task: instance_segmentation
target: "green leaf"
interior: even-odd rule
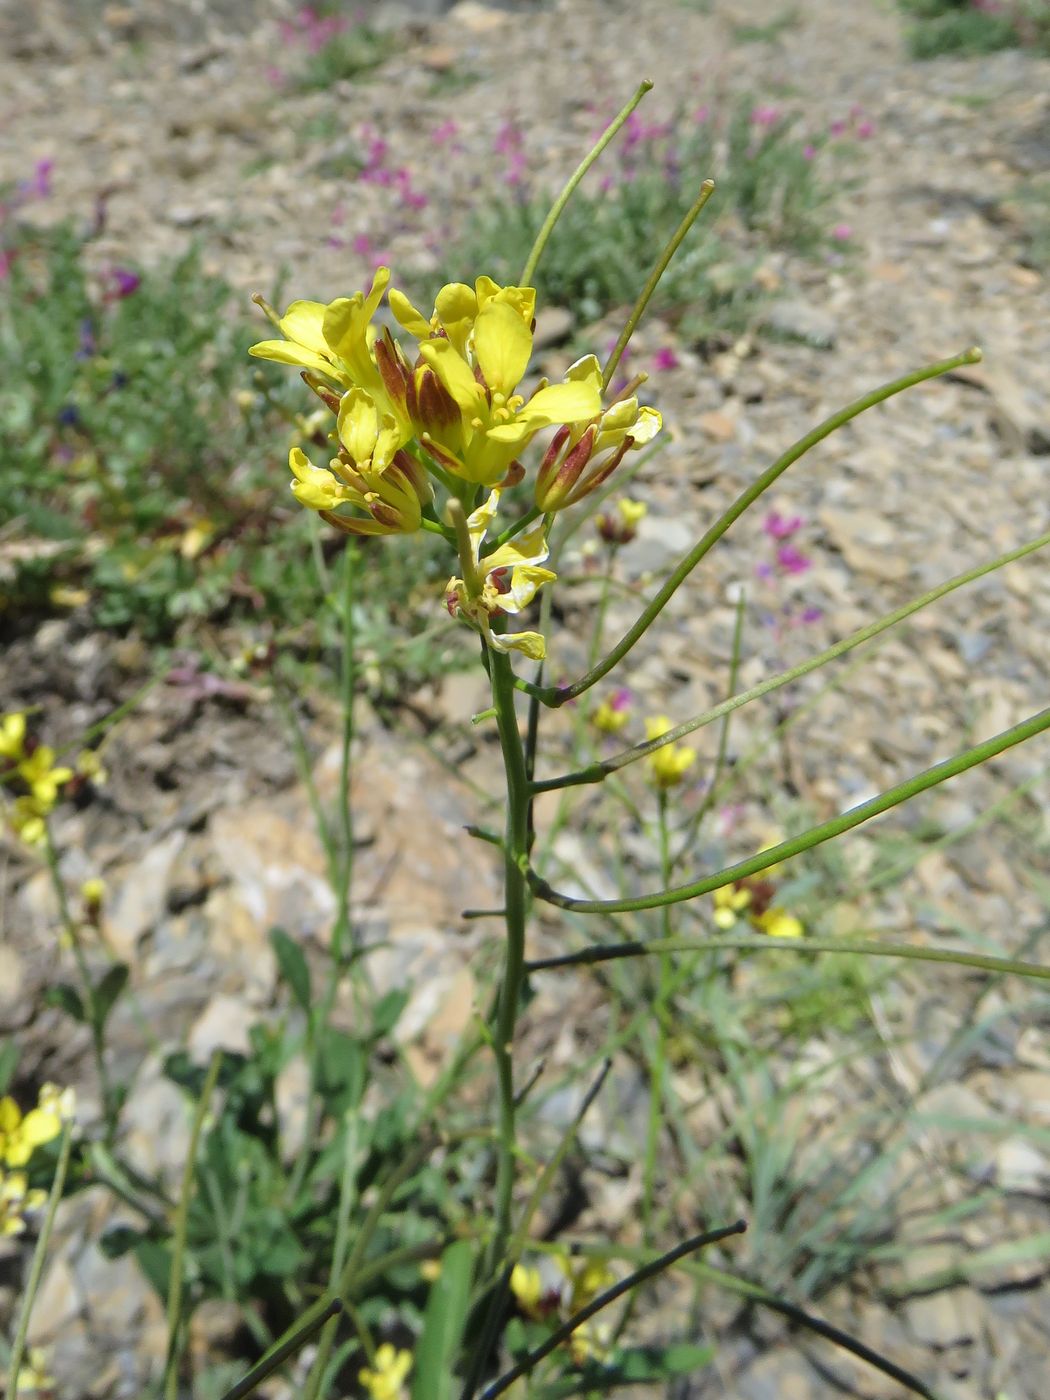
[[[45,1004],[61,1010],[78,1022],[85,1022],[87,1018],[82,1000],[78,991],[71,984],[59,983],[46,989],[43,997]]]
[[[19,1056],[18,1048],[13,1040],[8,1040],[0,1048],[0,1094],[5,1093],[13,1077],[17,1064]]]
[[[282,928],[276,927],[270,930],[270,940],[277,959],[280,972],[302,1009],[309,1014],[312,1008],[311,979],[308,964],[300,946]]]
[[[168,1295],[171,1264],[171,1252],[168,1245],[149,1239],[142,1239],[135,1249],[135,1257],[143,1274],[162,1300],[166,1300]]]
[[[100,1030],[103,1028],[116,1002],[128,981],[129,975],[129,966],[123,963],[115,963],[104,974],[94,988],[95,1012]]]
[[[453,1386],[453,1365],[458,1352],[466,1318],[473,1272],[473,1250],[468,1241],[459,1241],[446,1248],[441,1259],[441,1272],[431,1289],[426,1309],[423,1330],[416,1352],[411,1400],[450,1400]]]
[[[406,991],[395,989],[384,995],[376,1004],[373,1010],[373,1033],[378,1037],[388,1034],[396,1024],[409,999],[409,995]]]

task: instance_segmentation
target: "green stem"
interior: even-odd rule
[[[314,1316],[265,1357],[236,1385],[224,1395],[223,1400],[243,1400],[264,1380],[274,1373],[287,1360],[294,1356],[306,1341],[332,1318],[337,1318],[344,1308],[338,1299],[333,1299]]]
[[[164,1383],[165,1400],[177,1400],[178,1386],[179,1337],[182,1329],[182,1303],[185,1256],[190,1204],[197,1153],[205,1116],[217,1082],[222,1063],[222,1052],[216,1051],[213,1055],[195,1112],[181,1180],[181,1188],[173,1226],[171,1262],[167,1306],[168,1345]]]
[[[635,911],[688,900],[749,877],[843,833],[932,787],[994,757],[1050,728],[1050,709],[1045,709],[1021,723],[914,776],[859,805],[790,839],[713,874],[690,883],[653,894],[615,900],[579,900],[557,893],[531,870],[528,880],[537,896],[557,906],[582,912],[614,913]]]
[[[913,386],[980,360],[980,350],[971,348],[953,357],[911,372],[872,391],[829,417],[794,444],[749,486],[718,519],[679,564],[633,625],[601,663],[572,685],[563,688],[551,687],[541,697],[548,705],[559,706],[578,696],[600,680],[616,666],[646,632],[681,584],[730,527],[785,471],[814,446],[844,424],[868,409]]]
[[[651,1228],[657,1149],[662,1118],[670,987],[673,973],[671,955],[662,953],[659,960],[659,977],[654,1009],[656,1040],[650,1067],[650,1096],[646,1148],[643,1173],[642,1219],[645,1244],[652,1244]],[[666,889],[670,887],[672,869],[666,791],[661,788],[658,793],[658,825],[661,886]],[[671,937],[671,907],[665,905],[661,910],[661,937],[664,941]]]
[[[514,701],[514,676],[509,657],[492,649],[490,653],[490,678],[507,783],[507,810],[504,849],[504,903],[507,944],[503,980],[494,1020],[493,1042],[497,1071],[499,1107],[495,1227],[488,1253],[488,1274],[493,1278],[500,1267],[510,1233],[516,1149],[515,1103],[513,1069],[513,1044],[523,978],[526,923],[529,897],[527,884],[529,788],[525,758]]]
[[[675,253],[716,188],[713,180],[707,179],[702,182],[698,196],[681,221],[650,274],[621,332],[603,372],[603,392],[607,389],[626,348],[650,300]]]
[[[72,916],[49,824],[45,820],[45,851],[49,875],[58,905],[61,922],[70,943],[77,969],[80,987],[91,1036],[92,1054],[98,1079],[105,1126],[105,1144],[112,1147],[116,1135],[118,1099],[108,1073],[104,1051],[104,1026],[77,923]]]
[[[866,642],[951,592],[1033,552],[1050,544],[1050,531],[1038,538],[958,575],[899,608],[864,626],[824,651],[789,669],[767,678],[749,689],[727,699],[698,716],[675,727],[657,739],[641,743],[599,762],[560,777],[534,782],[533,793],[600,782],[609,775],[646,757],[661,747],[678,741],[698,729],[767,694],[787,685]]]
[[[676,938],[590,946],[575,953],[527,962],[526,969],[529,973],[588,965],[638,956],[683,952],[715,954],[725,949],[791,952],[798,954],[827,953],[859,954],[865,956],[890,957],[963,966],[1003,974],[1009,974],[1050,981],[1050,967],[1025,961],[963,951],[937,949],[914,945],[850,939],[785,938],[768,935],[719,935],[705,941]]]
[[[704,819],[713,807],[727,760],[731,711],[727,710],[722,718],[715,761],[705,792],[689,821],[685,837],[679,849],[679,858],[695,844]],[[728,698],[732,698],[738,681],[742,649],[742,637],[746,606],[745,596],[742,591],[737,604],[728,681]]]
[[[514,522],[508,526],[491,540],[487,542],[481,553],[482,558],[486,557],[515,537],[536,520],[542,513],[539,507],[533,506]]]
[[[521,273],[519,281],[519,286],[530,286],[536,267],[552,231],[573,193],[588,170],[614,138],[627,119],[654,84],[649,80],[643,80],[634,95],[609,126],[574,172],[553,205],[538,233]]]
[[[46,1212],[34,1250],[9,1359],[5,1400],[17,1400],[19,1389],[18,1380],[26,1350],[31,1316],[41,1280],[45,1259],[68,1170],[71,1152],[73,1123],[65,1121],[55,1176],[50,1190]]]
[[[320,813],[322,840],[328,832],[329,875],[337,905],[329,952],[329,964],[320,1004],[309,1018],[307,1031],[309,1060],[308,1107],[308,1124],[289,1185],[289,1200],[298,1196],[317,1143],[317,1132],[324,1111],[317,1093],[323,1037],[317,1032],[328,1024],[335,1002],[343,970],[344,946],[350,927],[349,903],[353,869],[353,827],[350,788],[352,743],[354,734],[355,637],[353,609],[355,594],[357,553],[348,542],[344,555],[341,678],[342,731],[341,736],[338,814],[341,851],[336,852],[331,829]]]

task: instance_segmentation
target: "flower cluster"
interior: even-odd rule
[[[563,1278],[547,1285],[539,1268],[517,1263],[511,1274],[510,1287],[521,1312],[532,1320],[554,1326],[585,1308],[603,1291],[615,1283],[615,1276],[604,1261],[558,1254],[554,1261]],[[607,1331],[592,1321],[582,1323],[572,1332],[567,1344],[574,1363],[581,1366],[591,1359],[600,1360],[607,1352]]]
[[[11,1096],[0,1097],[0,1237],[20,1234],[26,1229],[26,1214],[42,1207],[46,1200],[46,1191],[30,1188],[25,1170],[36,1148],[53,1140],[62,1131],[62,1123],[73,1116],[74,1106],[72,1090],[61,1090],[52,1083],[41,1086],[36,1107],[24,1114]]]
[[[728,931],[741,919],[745,919],[761,932],[773,937],[788,938],[800,938],[805,932],[802,920],[774,902],[775,886],[769,878],[751,877],[713,891],[714,921],[720,929]]]
[[[359,1372],[359,1382],[373,1400],[397,1400],[404,1394],[404,1384],[413,1364],[412,1353],[404,1349],[397,1349],[392,1343],[383,1343],[376,1350],[373,1365]]]
[[[525,607],[553,573],[544,568],[550,515],[581,500],[605,481],[630,449],[650,441],[662,425],[659,414],[630,395],[603,405],[601,366],[592,354],[579,359],[556,384],[541,380],[528,392],[522,391],[533,348],[535,290],[478,278],[472,287],[456,282],[441,288],[429,319],[390,283],[390,269],[379,267],[369,289],[328,303],[297,301],[282,316],[256,298],[283,337],[251,346],[253,356],[301,367],[304,379],[335,419],[327,439],[334,445],[327,467],[315,465],[299,446],[291,450],[292,491],[300,502],[346,534],[389,535],[429,529],[457,543],[461,572],[446,587],[448,609],[483,634],[492,646],[543,656],[543,640],[535,633],[505,634],[500,619]],[[520,458],[539,432],[554,429],[533,486],[534,509],[499,532],[499,539],[485,546],[503,492],[525,478]],[[395,321],[417,344],[409,355],[387,325],[379,331],[373,323],[385,294]],[[534,528],[525,529],[540,514],[546,518]]]
[[[74,776],[73,769],[55,765],[55,752],[47,745],[35,745],[26,738],[26,716],[24,712],[11,712],[0,718],[0,788],[16,793],[7,814],[12,829],[30,846],[42,845],[46,837],[46,818],[57,802],[60,788]]]

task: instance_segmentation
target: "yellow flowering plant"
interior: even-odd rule
[[[493,705],[475,720],[494,719],[504,766],[506,818],[502,833],[481,833],[502,851],[504,952],[500,989],[483,1038],[494,1056],[497,1086],[495,1194],[483,1249],[463,1277],[456,1327],[463,1326],[470,1291],[481,1343],[442,1352],[446,1375],[457,1375],[469,1400],[495,1355],[509,1294],[522,1317],[538,1323],[546,1308],[540,1274],[520,1261],[524,1240],[514,1216],[520,1157],[515,1043],[526,978],[552,968],[617,958],[656,956],[649,1124],[644,1149],[641,1213],[645,1243],[654,1244],[654,1184],[680,953],[702,956],[713,949],[840,948],[805,934],[801,916],[774,901],[769,873],[781,863],[1050,726],[1046,711],[853,809],[723,868],[680,882],[675,871],[711,806],[723,763],[729,715],[734,709],[809,672],[932,601],[930,594],[838,643],[824,653],[681,723],[662,713],[646,720],[644,741],[558,776],[536,777],[541,713],[578,701],[622,664],[718,540],[807,451],[860,413],[913,386],[977,360],[974,349],[900,377],[842,409],[799,439],[740,493],[669,573],[620,639],[606,649],[602,632],[613,563],[646,514],[645,501],[624,497],[596,517],[608,562],[588,670],[569,684],[544,683],[552,591],[558,583],[558,518],[582,502],[600,506],[627,454],[654,447],[663,426],[659,411],[639,400],[644,374],[611,392],[617,366],[660,276],[712,192],[707,180],[653,270],[607,362],[584,353],[554,382],[530,374],[537,302],[531,278],[555,221],[582,175],[648,89],[645,83],[571,179],[541,231],[517,284],[500,285],[485,274],[441,287],[430,311],[418,308],[380,266],[369,287],[326,303],[296,301],[281,315],[257,298],[281,336],[253,345],[252,355],[298,367],[328,416],[314,440],[328,443],[327,461],[313,461],[306,443],[291,450],[292,492],[298,501],[347,536],[429,532],[444,539],[455,560],[443,597],[447,612],[477,632]],[[655,799],[660,885],[655,891],[600,899],[554,890],[535,864],[535,800],[541,794],[604,781],[641,761]],[[680,1256],[674,1250],[604,1292],[605,1265],[572,1266],[561,1327],[485,1392],[491,1400],[564,1340],[577,1366],[601,1366],[617,1351],[606,1327],[591,1320],[610,1300]],[[526,959],[526,936],[536,901],[581,915],[658,914],[660,936],[611,950],[598,945],[551,959]],[[377,1400],[394,1400],[412,1358],[385,1342],[359,1380]],[[670,918],[678,903],[712,895],[712,936],[706,944],[677,937]],[[593,711],[580,710],[580,727],[616,737],[628,723],[627,705],[608,695]],[[718,719],[724,723],[714,772],[702,781],[700,750],[683,739]],[[306,1394],[316,1400],[335,1335],[327,1322]],[[744,1229],[739,1221],[680,1245],[687,1253]],[[944,585],[936,597],[1045,542],[1047,538]],[[518,618],[539,601],[539,626],[510,631]],[[444,1264],[431,1290],[444,1290],[453,1297],[453,1271]],[[398,332],[375,322],[384,297]],[[676,821],[688,836],[680,853],[671,852]],[[518,703],[523,694],[529,709],[523,733]],[[431,1393],[417,1380],[416,1400]]]
[[[536,263],[564,200],[643,95],[645,84],[571,180],[515,283],[499,284],[479,269],[471,282],[450,282],[421,310],[380,266],[368,286],[327,301],[294,300],[283,313],[256,298],[277,333],[250,348],[254,357],[298,369],[312,397],[288,456],[291,496],[345,548],[343,830],[328,841],[335,906],[324,989],[316,991],[305,955],[288,933],[273,929],[270,944],[293,996],[307,1070],[307,1123],[292,1163],[281,1157],[274,1087],[298,1029],[253,1027],[254,1064],[175,1065],[198,1102],[179,1200],[163,1189],[145,1200],[127,1173],[117,1183],[148,1222],[149,1241],[168,1230],[166,1397],[179,1393],[190,1314],[209,1286],[224,1299],[249,1252],[268,1307],[244,1310],[262,1359],[230,1396],[239,1400],[316,1337],[295,1392],[310,1400],[333,1394],[349,1374],[372,1400],[495,1399],[527,1376],[559,1393],[665,1380],[668,1372],[639,1370],[671,1350],[635,1345],[630,1316],[640,1285],[711,1244],[731,1249],[745,1222],[718,1223],[663,1251],[657,1166],[673,1083],[675,1029],[683,983],[743,952],[856,952],[857,945],[804,926],[793,892],[771,881],[779,865],[1049,727],[1045,711],[863,803],[731,863],[682,876],[684,862],[710,861],[707,826],[725,768],[729,716],[911,615],[932,593],[847,637],[811,660],[739,691],[735,667],[729,697],[688,720],[673,719],[674,694],[660,695],[637,743],[626,741],[634,711],[626,688],[602,691],[720,539],[803,454],[852,418],[910,387],[974,361],[972,350],[891,381],[810,430],[740,492],[657,585],[646,579],[619,592],[630,605],[651,588],[635,619],[610,646],[604,634],[611,583],[647,510],[645,500],[609,495],[660,444],[661,413],[643,400],[643,375],[614,390],[617,366],[664,268],[712,192],[707,181],[648,279],[607,361],[583,353],[553,381],[535,372]],[[469,829],[498,852],[502,878],[498,991],[418,1110],[379,1110],[362,1066],[381,1049],[394,1074],[412,1062],[388,1051],[392,1021],[357,1039],[336,1022],[343,976],[362,976],[347,1004],[363,1019],[376,999],[364,973],[369,947],[355,944],[351,892],[353,829],[349,804],[356,551],[404,549],[403,536],[427,533],[448,553],[444,589],[433,587],[430,606],[473,631],[492,702],[474,721],[494,725],[502,767],[502,830]],[[554,1255],[562,1280],[524,1260],[550,1245],[535,1228],[536,1209],[604,1082],[604,1069],[546,1163],[520,1131],[532,1083],[523,1075],[520,1025],[532,979],[559,969],[638,958],[650,1079],[636,1176],[638,1236],[611,1269],[615,1244]],[[8,823],[47,857],[82,983],[62,990],[63,1004],[91,1032],[106,1138],[89,1162],[104,1173],[116,1159],[121,1098],[106,1077],[105,1016],[130,973],[120,964],[90,978],[79,936],[86,925],[95,950],[105,946],[106,887],[100,876],[82,879],[74,918],[58,869],[47,820],[69,782],[103,780],[102,760],[88,752],[72,770],[28,737],[25,713],[0,717],[0,776]],[[564,893],[546,879],[567,790],[604,783],[622,801],[642,854],[624,859],[616,894],[597,897],[581,877]],[[33,1108],[0,1098],[0,1234],[26,1234],[44,1202],[31,1173],[34,1152],[68,1133],[70,1104],[48,1085]],[[605,548],[589,543],[607,567],[586,668],[572,680],[548,681],[548,647],[563,677],[577,648],[555,649],[553,595],[570,586],[565,541],[588,510]],[[496,1082],[494,1122],[458,1135],[479,1148],[460,1196],[449,1191],[445,1158],[462,1145],[440,1114],[456,1078],[478,1054],[490,1054]],[[583,915],[628,921],[625,935],[537,956],[538,905],[546,905],[564,939],[578,939]],[[589,762],[568,772],[544,768],[543,717],[563,709]],[[274,1231],[259,1242],[227,1235],[226,1199],[250,1200]],[[277,1308],[275,1279],[311,1249],[325,1250],[328,1213],[334,1221],[324,1277],[294,1278]],[[397,1211],[411,1174],[427,1175],[425,1205],[402,1232]],[[389,1276],[398,1311],[394,1326],[364,1287]],[[1026,552],[1015,551],[934,591],[937,597]],[[260,1131],[248,1152],[237,1132],[256,1104]],[[720,721],[719,747],[709,756],[695,733]],[[630,892],[641,862],[648,861],[656,889]],[[978,965],[1003,973],[1033,969],[985,955]],[[202,549],[210,527],[200,521],[179,548]],[[679,906],[696,900],[693,925],[672,922]],[[386,1133],[394,1144],[389,1173],[378,1141]],[[627,1299],[615,1327],[604,1311]],[[882,943],[872,953],[917,954]],[[219,1093],[238,1108],[223,1119]],[[228,1168],[227,1197],[213,1179]]]

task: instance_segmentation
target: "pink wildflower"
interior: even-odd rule
[[[800,515],[785,517],[777,511],[772,511],[766,517],[762,525],[763,530],[770,538],[778,541],[787,539],[799,529],[804,523]]]
[[[811,560],[793,545],[785,544],[779,547],[776,552],[777,565],[786,572],[792,574],[798,574],[807,571],[811,566]]]
[[[663,347],[652,356],[652,368],[657,371],[670,371],[679,367],[680,362],[673,348],[669,347]]]

